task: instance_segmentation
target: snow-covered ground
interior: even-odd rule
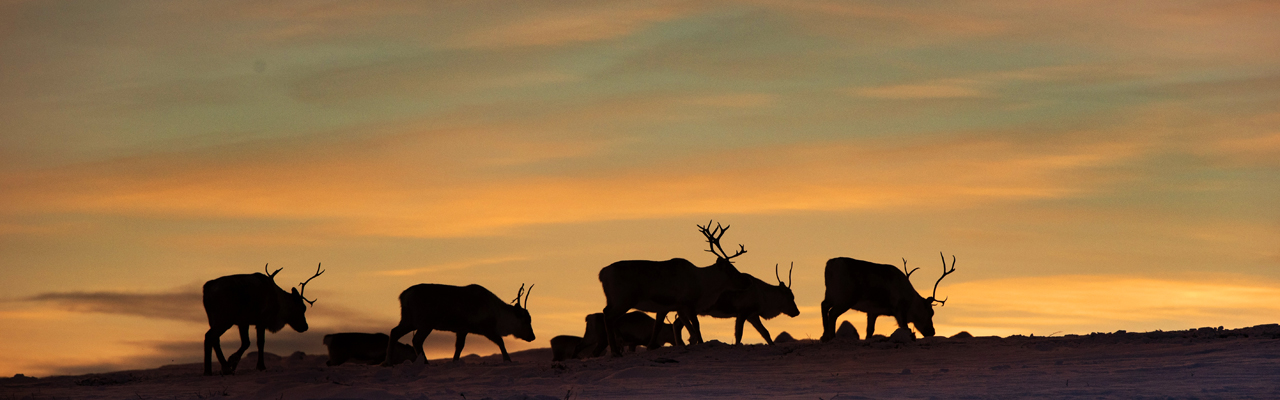
[[[431,365],[405,364],[390,368],[362,365],[325,366],[326,356],[296,353],[285,358],[269,355],[267,372],[252,370],[256,355],[246,356],[236,376],[203,377],[200,364],[171,365],[154,369],[74,376],[0,379],[0,399],[367,399],[449,399],[734,398],[850,399],[855,398],[1280,398],[1280,326],[1273,324],[1233,330],[1203,329],[1171,332],[1115,333],[1060,337],[1026,337],[930,338],[902,344],[880,337],[868,341],[840,340],[825,344],[807,340],[776,344],[735,346],[713,341],[685,349],[669,348],[595,359],[552,362],[549,348],[512,353],[513,363],[502,363],[499,356],[467,357],[460,363],[432,359]]]

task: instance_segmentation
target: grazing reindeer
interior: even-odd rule
[[[607,348],[607,336],[604,313],[594,313],[586,316],[586,330],[583,336],[558,336],[552,340],[553,361],[601,356]],[[649,346],[653,341],[651,336],[655,319],[643,311],[633,311],[626,314],[619,319],[617,332],[620,345],[628,348],[628,352],[635,352],[639,345]],[[656,321],[660,326],[656,345],[676,344],[675,333],[672,325],[661,321]]]
[[[474,284],[463,287],[435,284],[419,284],[404,290],[399,297],[401,305],[401,321],[390,332],[387,353],[392,353],[391,346],[410,331],[415,331],[412,340],[415,354],[427,362],[422,343],[433,330],[454,331],[457,337],[453,360],[458,361],[465,344],[465,338],[468,333],[482,335],[497,344],[505,361],[511,361],[503,341],[502,336],[511,335],[530,342],[536,339],[531,324],[531,317],[527,309],[528,296],[523,285],[514,301],[509,305],[484,287]],[[523,294],[524,305],[519,304]],[[382,366],[390,366],[390,363],[384,362]],[[532,285],[528,288],[531,294]]]
[[[883,315],[891,315],[896,319],[899,329],[907,328],[908,323],[913,323],[923,336],[930,337],[935,335],[932,319],[934,312],[932,306],[934,302],[945,304],[946,299],[936,300],[936,289],[941,280],[954,271],[955,257],[949,270],[943,256],[943,273],[935,284],[933,295],[927,298],[920,296],[909,282],[909,274],[915,270],[905,272],[905,259],[903,271],[894,266],[841,257],[830,259],[827,263],[825,271],[826,294],[821,304],[824,328],[822,342],[831,341],[835,336],[835,323],[840,315],[851,308],[867,313],[868,321],[866,337],[870,338],[874,333],[876,317]]]
[[[323,343],[327,348],[329,359],[325,365],[334,366],[340,365],[350,360],[364,363],[370,365],[376,365],[386,362],[396,364],[406,361],[413,361],[417,359],[417,354],[412,346],[397,342],[391,345],[393,351],[390,359],[387,358],[388,336],[382,333],[337,333],[323,336]]]
[[[323,273],[318,264],[317,272],[290,293],[283,291],[274,281],[274,277],[283,269],[279,269],[269,274],[259,273],[224,276],[207,282],[203,287],[203,304],[207,314],[210,328],[205,334],[204,349],[204,375],[212,375],[211,350],[216,353],[223,375],[233,374],[242,355],[250,345],[248,329],[250,325],[256,326],[258,350],[257,370],[265,370],[264,353],[265,331],[277,332],[287,324],[299,333],[304,332],[309,328],[305,316],[307,305],[316,301],[304,298],[305,285]],[[233,325],[239,328],[242,345],[229,359],[224,359],[219,337]]]
[[[582,347],[583,337],[567,335],[562,335],[554,337],[550,340],[550,344],[553,355],[552,361],[562,361],[568,359],[574,359],[583,358]]]
[[[775,276],[778,280],[778,285],[772,285],[752,276],[748,275],[750,282],[744,290],[729,290],[722,293],[714,306],[701,312],[702,315],[718,318],[735,318],[735,344],[741,344],[744,323],[749,321],[763,337],[767,344],[773,345],[773,341],[768,331],[759,319],[771,319],[781,314],[785,314],[793,318],[800,314],[789,284],[785,283],[781,280],[775,264]],[[789,281],[792,276],[789,270]]]
[[[745,253],[745,249],[741,244],[739,251],[729,256],[721,247],[719,241],[729,227],[717,225],[714,230],[707,226],[698,226],[700,232],[705,236],[710,247],[709,251],[717,256],[716,262],[711,266],[700,268],[684,259],[677,258],[665,261],[619,261],[603,268],[598,275],[608,304],[603,311],[605,319],[607,341],[614,356],[622,356],[622,347],[619,341],[619,324],[623,315],[633,308],[656,313],[657,317],[653,326],[650,347],[655,347],[661,327],[660,321],[664,320],[668,313],[674,311],[682,315],[687,315],[691,341],[702,341],[697,315],[712,306],[724,290],[745,288],[748,281],[733,265],[730,260]]]
[[[626,348],[630,352],[635,352],[637,347],[641,345],[651,349],[670,344],[677,345],[676,332],[673,325],[656,319],[641,311],[631,311],[618,319],[617,338],[619,345]],[[590,357],[598,357],[606,350],[608,339],[604,313],[595,313],[587,316],[588,324],[588,331],[584,337],[584,345],[591,345],[594,347],[584,348]],[[658,325],[657,336],[655,340],[653,328],[656,323]]]

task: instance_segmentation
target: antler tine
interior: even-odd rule
[[[714,235],[710,230],[710,224],[714,221],[709,221],[706,226],[700,225],[701,224],[695,225],[698,227],[700,234],[701,232],[710,244]],[[706,251],[711,252],[719,257],[720,255],[715,252],[714,245],[708,250],[703,250]]]
[[[791,266],[789,270],[789,276],[787,286],[789,288],[793,285],[792,274],[794,267],[794,262],[791,262]]]
[[[324,273],[325,271],[321,270],[322,263],[318,263],[317,268],[317,272],[311,277],[305,281],[300,284],[299,289],[299,296],[303,298],[304,301],[307,301],[310,305],[314,305],[315,300],[309,300],[305,298],[305,287],[310,281]]]
[[[284,268],[280,268],[273,272],[267,273],[267,272],[268,270],[267,265],[268,267],[269,263],[266,264],[264,264],[264,273],[266,273],[270,278],[274,279],[274,275],[275,276]]]
[[[955,271],[954,267],[955,261],[955,257],[953,254],[953,261],[951,266],[949,270],[945,261],[945,257],[940,251],[940,256],[942,260],[943,268],[943,274],[939,278],[935,284],[933,291],[933,296],[930,297],[931,300],[936,301],[945,306],[946,299],[940,300],[936,300],[936,290],[942,279]]]
[[[747,252],[745,249],[744,245],[740,244],[740,250],[736,252],[735,253],[734,255],[725,257],[726,260],[732,259],[737,257]]]
[[[915,268],[908,271],[906,266],[908,261],[904,259],[906,258],[902,258],[903,264],[904,262],[903,271],[905,272],[908,279],[912,273],[919,269],[918,267]]]
[[[523,295],[525,291],[525,285],[523,282],[522,285],[519,290],[516,297],[513,301],[513,305],[517,305],[517,307],[520,303],[521,298]]]
[[[528,297],[530,296],[532,289],[536,284],[531,284],[529,287],[528,291],[525,292],[525,298],[523,308],[527,310],[528,308],[527,303],[528,305]]]
[[[775,263],[775,277],[777,278],[780,285],[784,284],[784,283],[780,278],[778,270],[779,264]]]

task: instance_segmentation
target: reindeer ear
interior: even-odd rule
[[[299,296],[299,292],[298,292],[297,288],[292,288],[292,294],[296,296]]]

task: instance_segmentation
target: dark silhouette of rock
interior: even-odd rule
[[[794,342],[798,341],[787,332],[783,331],[783,332],[779,333],[775,339],[774,338],[774,343],[787,343]]]
[[[907,328],[899,328],[890,335],[890,341],[897,343],[908,343],[912,342],[916,339],[915,334],[911,329]]]
[[[859,340],[860,338],[858,330],[848,321],[844,321],[836,331],[836,337],[840,339],[855,340]]]

